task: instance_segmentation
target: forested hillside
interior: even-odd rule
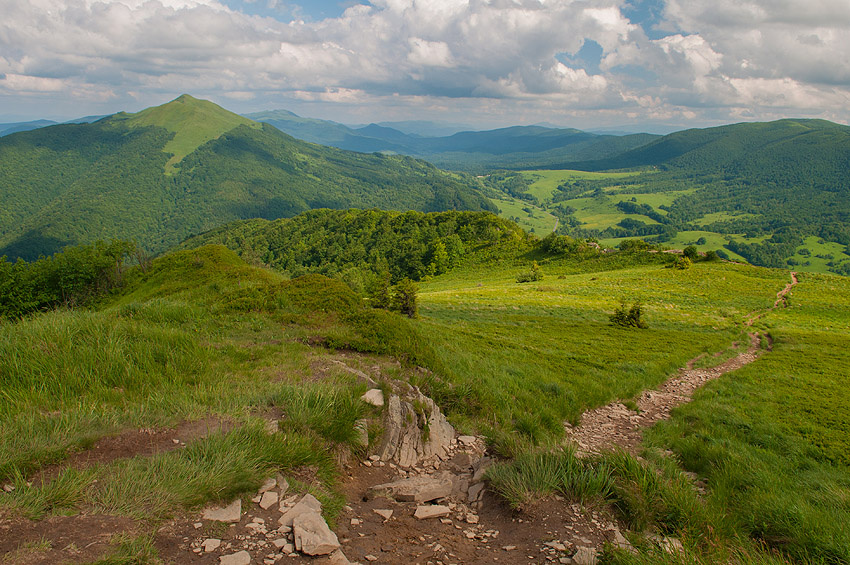
[[[292,276],[314,273],[340,277],[355,289],[362,290],[378,278],[385,277],[394,283],[404,278],[418,280],[427,275],[439,275],[460,264],[469,253],[479,248],[504,242],[522,243],[528,236],[514,223],[486,212],[461,212],[455,211],[428,213],[410,211],[403,213],[374,210],[310,210],[293,218],[268,221],[261,219],[232,223],[192,238],[182,244],[182,248],[194,248],[210,244],[223,244],[250,262],[261,263]]]
[[[32,258],[51,253],[66,245],[111,238],[134,240],[152,252],[162,251],[189,236],[236,219],[289,217],[312,208],[378,207],[386,209],[432,211],[453,209],[494,210],[492,203],[478,191],[478,181],[446,173],[425,162],[406,157],[359,154],[298,141],[272,127],[245,119],[210,103],[183,96],[170,103],[135,114],[117,114],[91,124],[58,125],[0,138],[0,256]]]

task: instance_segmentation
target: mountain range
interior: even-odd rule
[[[484,131],[465,131],[446,136],[426,136],[404,132],[394,128],[376,124],[353,128],[334,122],[310,118],[304,118],[285,110],[276,110],[245,115],[253,120],[268,123],[293,136],[307,141],[354,151],[399,153],[424,159],[440,167],[456,170],[483,172],[494,169],[543,168],[569,161],[578,162],[615,156],[641,146],[661,136],[644,133],[623,135],[596,134],[569,128],[555,128],[539,126],[515,126]]]
[[[356,153],[299,141],[268,125],[234,114],[214,104],[185,95],[169,103],[133,114],[119,113],[91,123],[49,126],[0,138],[0,257],[31,259],[72,244],[113,237],[134,240],[149,251],[160,252],[192,235],[236,219],[289,217],[312,208],[373,208],[430,211],[454,209],[495,210],[475,179],[441,171],[432,165],[409,157]]]

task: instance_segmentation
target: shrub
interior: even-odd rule
[[[676,259],[675,263],[671,265],[677,269],[682,270],[689,269],[692,265],[692,260],[686,256],[681,256]]]
[[[620,305],[610,317],[610,322],[614,325],[630,328],[639,328],[644,329],[649,327],[643,317],[643,311],[642,304],[638,301],[634,302],[630,308],[624,299]]]
[[[521,273],[516,279],[516,283],[534,282],[538,281],[543,280],[543,274],[542,270],[539,266],[535,260],[532,265],[531,271],[527,273]]]
[[[418,312],[417,295],[418,288],[415,282],[408,278],[404,278],[397,284],[393,288],[391,300],[390,309],[403,314],[410,318],[415,318]]]
[[[687,246],[683,251],[683,256],[687,258],[692,262],[698,261],[699,257],[698,249],[694,246]]]

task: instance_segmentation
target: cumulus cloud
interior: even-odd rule
[[[205,0],[0,0],[0,75],[0,94],[7,103],[24,91],[42,99],[82,103],[96,99],[146,101],[156,96],[191,92],[253,105],[286,106],[287,101],[403,109],[425,113],[450,108],[481,114],[502,113],[502,122],[599,116],[605,119],[696,119],[724,109],[731,115],[781,108],[811,114],[813,106],[833,116],[845,116],[850,70],[844,46],[850,44],[850,14],[844,0],[666,0],[661,27],[671,30],[668,36],[650,40],[642,27],[625,16],[623,0],[373,0],[370,5],[352,5],[338,17],[315,21],[282,21],[241,12],[234,3]],[[594,72],[570,62],[588,39],[602,47],[602,60]]]

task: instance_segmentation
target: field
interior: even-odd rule
[[[721,262],[698,262],[688,269],[669,268],[675,256],[659,253],[551,255],[515,241],[473,251],[459,268],[420,283],[418,320],[364,307],[362,299],[338,281],[315,275],[289,281],[271,271],[247,265],[223,247],[209,246],[165,256],[130,274],[125,287],[90,310],[61,310],[3,324],[0,340],[0,482],[15,488],[0,498],[0,515],[37,519],[66,514],[101,514],[131,521],[133,534],[105,549],[129,563],[154,563],[160,526],[172,517],[188,516],[208,501],[250,496],[268,475],[281,472],[322,499],[331,524],[343,505],[340,458],[365,454],[353,422],[370,418],[370,441],[380,433],[380,411],[356,400],[366,387],[344,366],[414,383],[436,400],[460,432],[484,435],[492,454],[506,458],[491,474],[492,487],[512,502],[554,494],[608,508],[632,531],[637,554],[605,550],[612,563],[654,563],[674,559],[641,538],[643,530],[678,537],[692,562],[846,563],[850,542],[842,526],[850,519],[846,380],[850,370],[850,282],[831,275],[802,274],[785,308],[771,310],[778,292],[790,281],[789,272]],[[707,362],[747,337],[744,321],[761,314],[754,329],[770,336],[773,349],[748,366],[713,382],[648,435],[643,461],[618,454],[577,462],[563,446],[563,424],[576,423],[583,411],[619,399],[629,405],[642,391],[655,387],[697,356]],[[162,451],[78,465],[78,457],[105,437],[132,438],[146,430],[183,429],[201,421],[208,429]],[[608,317],[622,303],[641,303],[648,329],[614,327]],[[536,261],[543,273],[542,281],[517,283]],[[701,495],[682,471],[692,471],[707,489]]]
[[[723,349],[740,336],[743,320],[752,312],[767,307],[788,278],[785,274],[752,267],[702,263],[687,271],[666,268],[663,260],[646,257],[625,268],[608,256],[586,261],[554,260],[540,262],[546,278],[538,283],[517,284],[516,276],[530,268],[530,260],[459,270],[421,285],[421,330],[436,347],[444,363],[461,385],[475,390],[468,397],[481,400],[480,414],[470,413],[472,418],[484,415],[495,420],[484,424],[496,429],[519,430],[536,440],[560,436],[562,420],[575,420],[582,411],[618,398],[627,399],[657,384],[692,357]],[[650,321],[650,330],[636,332],[611,327],[607,319],[622,300],[642,302]]]

